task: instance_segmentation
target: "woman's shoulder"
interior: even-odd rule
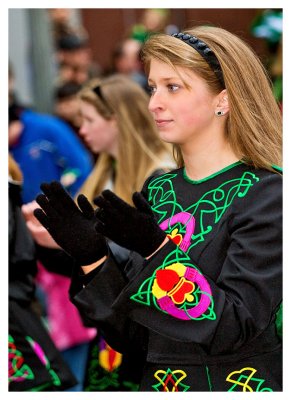
[[[258,213],[263,209],[269,212],[281,209],[282,207],[283,182],[282,171],[274,168],[272,169],[257,168],[245,166],[246,174],[244,178],[241,182],[239,201],[235,203],[238,209],[246,211],[247,210],[256,209]],[[243,195],[247,187],[247,196]]]
[[[253,168],[252,170],[255,175],[259,178],[260,186],[263,185],[276,184],[274,185],[282,186],[283,180],[283,171],[281,167],[276,166],[272,166],[272,169],[257,168]]]
[[[237,168],[229,171],[229,175],[234,177],[235,176],[241,176],[244,183],[248,179],[254,180],[256,183],[256,187],[258,182],[261,184],[259,186],[269,181],[276,182],[279,184],[282,183],[283,172],[281,167],[274,165],[270,166],[270,168],[256,167],[245,162],[241,162],[241,164],[237,166]]]

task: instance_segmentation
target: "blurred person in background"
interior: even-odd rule
[[[68,35],[61,37],[56,44],[56,50],[58,69],[57,85],[66,82],[73,82],[77,84],[82,85],[93,78],[101,75],[102,71],[101,67],[92,58],[92,53],[87,36],[81,36],[74,34],[68,34]]]
[[[101,154],[89,178],[82,187],[82,193],[86,192],[91,200],[105,187],[110,187],[130,204],[132,192],[139,187],[143,176],[148,176],[151,171],[171,168],[175,165],[168,146],[159,139],[153,120],[146,107],[149,100],[148,95],[142,90],[138,84],[122,74],[116,74],[108,77],[93,81],[79,93],[81,115],[83,119],[80,134],[93,151]],[[91,185],[94,179],[96,184]]]
[[[9,100],[9,150],[20,167],[23,174],[22,197],[24,203],[32,201],[38,192],[40,183],[47,179],[52,179],[61,180],[71,193],[74,195],[80,186],[84,181],[92,169],[93,163],[92,157],[80,140],[68,124],[59,118],[51,115],[37,112],[30,107],[24,106],[18,102],[12,66],[10,64],[9,69],[9,90],[8,94]]]
[[[8,352],[9,352],[8,391],[62,391],[74,386],[77,381],[50,337],[43,322],[37,306],[35,277],[37,273],[37,264],[35,244],[26,225],[25,220],[21,211],[22,202],[21,198],[22,174],[20,168],[9,152],[8,164],[9,180],[8,178],[9,187],[9,286],[8,290],[9,298]]]
[[[92,159],[89,153],[69,125],[60,119],[51,115],[40,113],[17,104],[12,104],[9,108],[9,149],[15,159],[21,168],[23,175],[23,186],[22,197],[24,203],[32,201],[39,191],[39,185],[45,179],[55,179],[61,181],[73,195],[78,189],[92,169]]]
[[[54,95],[54,111],[55,115],[67,122],[80,138],[79,131],[82,121],[79,109],[79,103],[77,95],[83,86],[74,82],[69,81],[57,87],[56,87]]]
[[[147,40],[150,35],[157,33],[165,33],[170,34],[178,32],[178,27],[169,23],[171,12],[169,9],[156,9],[146,9],[143,13],[139,22],[133,25],[131,29],[131,37],[142,42],[143,43]]]
[[[88,33],[84,26],[79,23],[73,23],[73,9],[53,8],[51,9],[46,9],[51,23],[51,29],[55,51],[58,76],[57,79],[57,85],[71,81],[80,85],[92,78],[100,75],[100,67],[92,61],[92,52],[89,45],[89,38]]]
[[[89,35],[83,25],[77,24],[73,24],[73,9],[69,8],[48,8],[47,11],[51,23],[51,27],[53,36],[54,43],[56,46],[60,39],[69,35],[75,35],[83,37],[87,37]]]
[[[129,77],[139,84],[143,89],[147,90],[147,80],[143,70],[142,64],[140,58],[140,54],[142,43],[138,40],[128,37],[117,43],[111,55],[111,65],[110,69],[106,73],[107,75],[115,73],[123,74]]]
[[[9,150],[19,165],[23,175],[23,180],[21,196],[24,204],[32,201],[39,192],[39,185],[46,179],[61,181],[71,194],[75,195],[93,168],[93,158],[69,125],[59,118],[48,114],[40,113],[14,102],[9,107]],[[43,309],[43,315],[47,320],[50,334],[57,348],[62,351],[63,357],[67,356],[68,362],[79,383],[76,388],[82,387],[82,380],[84,376],[82,365],[86,364],[89,345],[90,340],[95,336],[96,331],[84,327],[77,309],[69,302],[67,293],[70,281],[68,278],[47,271],[38,259],[38,271],[36,277],[37,288],[36,293]]]
[[[252,22],[250,29],[253,36],[265,40],[269,54],[270,54],[266,63],[266,67],[272,80],[273,86],[273,92],[276,99],[280,105],[282,111],[283,91],[283,80],[282,76],[283,72],[282,57],[282,44],[283,22],[283,12],[279,9],[267,9],[259,12]]]
[[[55,117],[48,115],[43,115],[13,104],[9,109],[9,140],[10,150],[22,168],[23,176],[23,190],[21,194],[23,203],[30,203],[38,192],[40,183],[48,176],[59,181],[74,195],[92,170],[93,161],[89,153],[76,135],[66,123]],[[37,289],[36,294],[42,306],[42,313],[47,322],[50,335],[56,346],[60,350],[75,376],[78,384],[69,390],[74,390],[82,387],[82,380],[84,376],[81,366],[86,364],[89,345],[87,344],[96,334],[95,330],[89,330],[83,326],[78,310],[69,302],[67,294],[70,282],[68,278],[47,271],[38,258],[36,279]]]
[[[98,154],[93,153],[82,137],[79,133],[80,128],[82,120],[79,108],[79,103],[78,94],[82,87],[83,86],[74,82],[69,81],[62,84],[55,88],[54,97],[54,112],[56,116],[57,116],[69,124],[83,144],[91,154],[92,158],[96,161]]]
[[[149,100],[148,96],[139,85],[126,76],[118,74],[90,82],[79,94],[82,122],[80,133],[90,148],[99,155],[94,169],[80,190],[92,201],[96,195],[106,188],[110,188],[127,202],[131,202],[132,193],[141,188],[142,183],[148,175],[161,173],[175,167],[173,159],[167,145],[160,141],[152,117],[148,111],[147,106]],[[91,359],[88,365],[86,391],[118,391],[137,390],[141,374],[141,370],[143,363],[143,349],[122,355],[114,350],[103,338],[101,329],[96,342],[91,351]],[[38,246],[38,253],[45,266],[51,270],[72,276],[72,272],[77,267],[72,259],[62,250],[53,249],[57,245],[48,233],[39,223],[33,215],[33,210],[38,205],[34,202],[28,207],[23,207],[23,212],[27,220],[27,224]],[[128,256],[127,250],[111,242],[110,248],[116,258],[122,264],[126,263]],[[62,262],[55,263],[56,258],[62,258]]]

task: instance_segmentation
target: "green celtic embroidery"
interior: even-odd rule
[[[174,264],[179,260],[179,265],[183,265],[185,268],[189,268],[194,271],[197,271],[202,276],[197,267],[193,265],[193,262],[187,254],[182,251],[178,247],[168,254],[163,261],[163,262],[154,272],[151,277],[147,278],[141,285],[136,293],[129,298],[134,301],[149,306],[154,306],[160,311],[167,313],[158,302],[157,298],[153,294],[153,287],[156,276],[157,270],[166,270],[170,266]],[[203,320],[201,319],[207,319],[212,320],[216,319],[216,315],[214,311],[214,305],[212,296],[208,292],[204,292],[201,290],[201,286],[197,285],[192,293],[191,293],[193,297],[190,302],[186,300],[177,308],[186,315],[184,319]],[[209,304],[207,310],[200,315],[194,317],[189,314],[189,310],[198,306],[202,296],[206,296],[209,297]]]
[[[33,380],[34,376],[33,372],[29,366],[25,362],[24,357],[22,353],[16,346],[13,338],[10,334],[9,337],[8,343],[9,349],[9,383],[14,381],[19,382],[26,380]]]
[[[169,226],[166,232],[169,233],[176,227],[181,235],[185,234],[186,228],[184,224],[178,223],[171,227],[171,218],[180,212],[186,212],[195,217],[196,224],[195,231],[192,236],[191,245],[186,252],[190,252],[192,247],[205,240],[205,235],[212,231],[214,224],[218,223],[228,208],[236,197],[244,198],[249,190],[259,179],[256,175],[250,172],[244,172],[241,177],[230,180],[225,182],[219,186],[207,192],[195,203],[184,209],[177,200],[172,181],[178,174],[166,174],[154,179],[150,183],[148,187],[149,199],[152,203],[152,209],[158,218],[158,224],[168,218],[169,220]],[[207,218],[208,223],[205,223],[205,216]],[[209,216],[211,216],[211,223],[209,223]]]
[[[150,306],[154,306],[160,311],[182,320],[216,319],[211,288],[205,277],[201,273],[188,255],[192,248],[205,240],[205,236],[212,231],[214,225],[218,223],[236,197],[241,198],[245,196],[249,190],[259,179],[256,175],[250,172],[244,172],[241,177],[229,180],[203,194],[199,200],[184,209],[177,200],[174,188],[173,181],[177,174],[165,174],[154,179],[148,185],[149,200],[152,204],[152,209],[158,218],[159,225],[177,245],[176,249],[166,256],[161,265],[154,271],[152,275],[143,282],[136,293],[131,296],[131,300]]]

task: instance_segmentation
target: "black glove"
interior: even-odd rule
[[[97,231],[107,237],[121,246],[134,251],[145,257],[150,255],[162,244],[167,234],[158,226],[151,209],[149,205],[141,193],[135,192],[132,198],[136,208],[129,205],[109,190],[104,190],[101,196],[95,197],[94,203],[101,208],[95,212],[97,222],[95,227]]]
[[[40,188],[44,193],[37,196],[36,200],[42,209],[34,209],[34,215],[47,230],[62,249],[82,265],[88,265],[98,260],[108,253],[106,241],[104,237],[96,232],[94,227],[96,222],[94,215],[94,209],[84,195],[79,195],[77,201],[80,209],[58,181],[52,181],[54,182],[41,184]]]

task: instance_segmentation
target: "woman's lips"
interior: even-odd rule
[[[166,127],[168,125],[173,121],[170,119],[169,120],[163,119],[156,119],[155,121],[158,128]]]

